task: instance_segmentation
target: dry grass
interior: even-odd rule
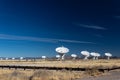
[[[30,66],[28,65],[33,66],[42,66],[45,67],[43,66],[56,67],[65,67],[78,68],[78,67],[81,68],[89,67],[90,68],[98,66],[109,67],[110,68],[114,66],[120,66],[120,59],[116,60],[118,59],[112,60],[113,59],[109,60],[91,60],[83,61],[85,60],[71,61],[38,61],[34,62],[30,61],[26,62],[27,61],[5,61],[7,60],[0,61],[0,65],[26,65]]]
[[[99,67],[95,67],[91,69],[86,69],[85,74],[89,76],[97,76],[103,73],[98,70]]]
[[[8,61],[2,60],[4,61],[0,61],[0,65],[25,65],[30,66],[28,65],[37,66],[41,66],[58,67],[66,67],[79,68],[77,67],[82,68],[86,68],[86,71],[85,72],[77,71],[72,71],[60,70],[62,71],[50,70],[23,70],[17,69],[19,70],[9,69],[11,70],[7,69],[0,69],[0,79],[5,80],[73,80],[75,79],[84,77],[84,75],[93,76],[95,76],[101,74],[97,69],[100,67],[105,68],[107,67],[108,68],[119,66],[120,68],[120,60],[97,60],[95,61],[91,60],[85,61],[81,60],[77,61],[38,61],[34,62],[28,61],[29,62],[23,61]],[[93,68],[91,70],[87,69],[89,68]]]
[[[63,71],[55,71],[51,70],[53,71],[45,70],[40,70],[36,71],[30,70],[26,71],[22,70],[4,70],[0,69],[0,74],[1,72],[0,77],[0,79],[5,80],[72,80],[78,78],[82,78],[82,75],[85,73],[81,72],[69,71],[61,70]]]

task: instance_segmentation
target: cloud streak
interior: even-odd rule
[[[61,39],[47,38],[31,37],[25,36],[20,36],[10,35],[4,34],[0,34],[0,39],[11,40],[21,40],[25,41],[23,40],[28,41],[40,42],[44,42],[55,43],[63,42],[68,43],[78,43],[91,44],[96,44],[92,42],[83,41],[71,40]]]
[[[93,29],[100,30],[106,30],[106,28],[99,26],[90,25],[80,24],[75,24],[81,27]]]
[[[113,16],[116,18],[120,18],[120,16]]]
[[[114,16],[114,18],[120,19],[120,16]]]

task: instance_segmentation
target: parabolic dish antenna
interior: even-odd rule
[[[60,58],[60,55],[56,55],[56,57],[59,61]]]
[[[3,58],[0,58],[0,60],[3,60]]]
[[[90,55],[91,54],[87,51],[81,51],[81,54],[85,56],[84,60],[87,60]]]
[[[108,60],[110,59],[111,56],[112,58],[112,54],[110,53],[105,53],[105,57],[106,55]]]
[[[8,58],[5,58],[5,60],[8,60]]]
[[[100,55],[99,53],[91,52],[90,55],[93,56],[93,60],[97,59],[95,60],[97,60]]]
[[[46,56],[42,56],[42,59],[46,59]]]
[[[90,55],[93,56],[93,60],[97,59],[94,57],[96,57],[96,53],[95,52],[91,52]]]
[[[96,60],[97,60],[99,56],[100,58],[100,54],[98,53],[96,53]]]
[[[13,60],[15,60],[14,56],[12,59]]]
[[[76,54],[71,54],[71,56],[74,60],[77,56]]]
[[[25,58],[21,57],[20,56],[20,60],[23,60]]]
[[[56,55],[56,58],[60,58],[60,55]]]
[[[58,47],[54,50],[60,55],[60,57],[63,61],[64,59],[65,54],[69,52],[69,49],[65,47],[61,46],[63,47]]]
[[[64,54],[69,52],[69,49],[65,47],[61,46],[63,47],[60,47],[56,48],[56,52],[61,53],[59,54]]]

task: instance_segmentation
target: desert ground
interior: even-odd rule
[[[0,79],[5,80],[119,80],[119,76],[120,74],[119,69],[114,71],[114,70],[112,71],[100,72],[96,69],[101,68],[109,68],[120,67],[120,59],[116,59],[106,60],[102,59],[100,60],[85,60],[87,61],[81,60],[75,60],[59,61],[52,61],[44,60],[30,61],[20,60],[22,61],[16,60],[2,60],[0,61],[0,65],[12,65],[19,66],[17,65],[24,66],[38,66],[47,67],[45,66],[52,67],[61,67],[65,68],[63,67],[74,68],[86,68],[86,70],[84,71],[73,71],[62,69],[64,70],[54,70],[38,69],[34,70],[28,69],[24,70],[22,69],[18,69],[10,68],[12,69],[4,68],[0,68]],[[88,68],[90,68],[93,70],[88,70]],[[102,79],[101,77],[102,75]]]
[[[120,80],[120,70],[115,70],[111,71],[102,75],[96,76],[98,77],[94,76],[91,76],[87,77],[89,76],[79,79],[75,79],[78,80]]]
[[[42,60],[31,61],[29,60],[27,61],[23,60],[19,61],[21,60],[2,60],[0,61],[0,65],[19,65],[34,66],[39,66],[46,67],[44,66],[55,67],[65,67],[80,68],[88,68],[86,67],[90,68],[95,67],[100,67],[98,66],[103,67],[112,68],[113,67],[120,66],[120,59],[113,59],[109,60],[103,59],[99,59],[101,60],[70,60],[62,61],[58,61],[54,60],[56,61]]]

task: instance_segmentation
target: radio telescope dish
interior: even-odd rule
[[[23,60],[25,58],[21,57],[20,56],[20,60]]]
[[[8,58],[5,58],[5,60],[8,60]]]
[[[110,59],[111,56],[112,58],[112,54],[110,53],[105,53],[105,57],[106,55],[108,60]]]
[[[14,56],[12,59],[13,60],[15,60]]]
[[[60,58],[60,55],[56,55],[56,57],[59,61]]]
[[[64,54],[69,52],[69,49],[65,47],[61,46],[63,47],[60,47],[56,48],[56,52],[61,53],[59,54]]]
[[[56,55],[56,58],[60,58],[60,55]]]
[[[64,60],[64,58],[65,54],[69,52],[69,49],[65,47],[61,46],[63,47],[58,47],[54,50],[60,55],[60,59]]]
[[[46,56],[42,56],[42,59],[46,59]]]
[[[98,53],[96,53],[96,59],[97,61],[99,56],[100,58],[100,54]]]
[[[0,60],[3,60],[3,58],[0,58]]]
[[[91,52],[90,55],[93,56],[93,60],[97,59],[94,57],[96,57],[96,53],[95,52]]]
[[[90,55],[91,54],[87,51],[81,51],[81,54],[85,56],[84,60],[87,60]]]
[[[93,60],[97,59],[95,60],[97,60],[100,55],[99,53],[91,52],[90,55],[93,56]]]
[[[74,59],[76,59],[77,55],[75,54],[71,54],[71,57]]]

